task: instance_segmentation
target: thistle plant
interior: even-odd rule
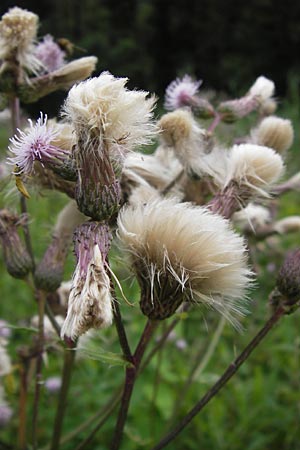
[[[269,296],[270,315],[260,330],[251,337],[243,350],[194,405],[184,406],[185,395],[215,353],[226,322],[232,324],[231,331],[237,335],[251,323],[253,288],[259,289],[257,255],[264,245],[273,245],[269,239],[300,231],[300,216],[278,217],[277,210],[284,192],[299,190],[299,173],[283,181],[294,133],[291,121],[275,116],[274,82],[260,76],[241,98],[211,103],[201,93],[204,83],[187,75],[172,82],[166,89],[165,105],[166,113],[156,119],[155,96],[140,90],[127,88],[127,78],[117,77],[106,71],[91,77],[96,63],[96,57],[85,57],[71,62],[49,34],[37,43],[38,16],[20,8],[13,8],[4,15],[0,23],[1,60],[0,71],[0,91],[10,108],[13,132],[8,144],[7,165],[11,174],[4,178],[10,192],[16,193],[0,209],[0,238],[4,265],[11,276],[27,284],[32,293],[29,323],[10,322],[12,326],[31,333],[17,350],[18,359],[14,361],[10,354],[10,327],[0,319],[0,381],[5,380],[0,387],[0,427],[11,427],[18,435],[18,449],[58,449],[69,441],[76,450],[88,448],[108,419],[115,422],[104,445],[113,450],[130,447],[131,399],[136,387],[136,382],[151,365],[153,356],[158,354],[157,384],[165,381],[159,374],[161,360],[169,357],[161,351],[167,347],[173,332],[176,351],[188,355],[193,352],[184,336],[176,334],[184,320],[192,329],[201,314],[207,324],[216,330],[206,350],[201,347],[190,368],[186,358],[183,388],[162,430],[162,439],[154,435],[146,437],[145,445],[159,450],[179,438],[179,434],[225,386],[273,327],[284,316],[296,311],[299,305],[299,249],[290,252],[274,280],[274,288]],[[66,422],[71,413],[68,403],[72,398],[72,375],[82,366],[88,374],[90,367],[84,357],[118,365],[125,369],[125,378],[121,385],[116,384],[110,398],[91,382],[88,389],[99,404],[99,410],[90,417],[86,408],[84,420],[68,433],[64,433]],[[59,212],[42,256],[36,254],[31,228],[34,217],[28,213],[27,205],[35,203],[36,191],[47,197],[49,191],[65,196],[64,206]],[[21,106],[59,89],[68,90],[59,119],[48,119],[47,111],[41,112],[37,120],[24,121]],[[221,129],[231,123],[236,132],[240,119],[251,114],[253,124],[242,139],[236,134],[230,143],[222,138]],[[55,413],[47,436],[40,427],[45,395],[55,396]],[[18,407],[10,399],[7,379],[17,371]],[[62,373],[48,371],[53,356],[62,361]],[[133,303],[129,294],[128,277],[136,281],[135,297],[139,306]],[[150,143],[153,151],[146,155],[142,149]],[[76,258],[70,263],[71,247]],[[108,376],[107,387],[114,377]],[[183,417],[177,417],[185,406]]]

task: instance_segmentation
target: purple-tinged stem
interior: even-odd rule
[[[75,347],[76,349],[76,343],[70,341],[68,347],[64,351],[64,362],[62,378],[62,384],[59,397],[53,430],[52,439],[50,450],[58,450],[60,445],[60,441],[63,423],[64,416],[67,404],[67,399],[72,373],[74,363],[76,354]]]
[[[32,446],[33,450],[36,450],[38,446],[38,441],[37,437],[38,429],[38,420],[39,404],[41,388],[42,376],[43,357],[44,345],[44,325],[45,303],[45,293],[41,291],[37,292],[38,310],[38,330],[39,328],[37,345],[38,347],[38,352],[36,360],[35,390],[34,395],[33,407],[32,422]]]
[[[26,415],[27,393],[27,378],[26,361],[22,358],[20,365],[20,385],[19,408],[19,417],[18,440],[18,449],[22,450],[26,450]]]
[[[152,335],[157,326],[157,322],[148,320],[141,337],[133,357],[134,362],[134,366],[130,366],[126,368],[125,383],[121,403],[113,440],[111,445],[110,450],[118,450],[121,444],[122,439],[123,431],[127,417],[130,402],[133,390],[141,360]]]
[[[221,121],[221,115],[219,113],[215,112],[215,116],[213,120],[207,129],[207,132],[211,134],[212,134]]]

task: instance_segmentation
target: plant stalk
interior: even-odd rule
[[[37,291],[38,313],[38,335],[36,364],[35,385],[35,389],[33,405],[32,424],[32,446],[33,450],[36,450],[38,445],[37,435],[38,429],[38,420],[39,404],[41,387],[42,377],[43,356],[44,346],[44,324],[45,302],[45,293],[41,291]]]
[[[59,448],[61,433],[62,431],[63,421],[67,403],[67,398],[71,379],[73,367],[75,359],[76,353],[75,351],[76,343],[69,343],[69,347],[64,349],[64,362],[62,378],[62,384],[60,392],[54,425],[51,445],[50,450],[58,450]]]
[[[126,368],[125,383],[118,417],[114,434],[112,443],[110,449],[113,450],[118,450],[121,444],[123,432],[128,412],[130,402],[135,382],[137,377],[137,373],[140,366],[141,360],[143,356],[150,339],[153,333],[157,326],[157,322],[148,320],[141,337],[133,357],[134,362],[134,366],[130,366]]]

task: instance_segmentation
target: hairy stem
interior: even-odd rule
[[[213,120],[209,126],[207,130],[211,135],[219,124],[221,120],[222,117],[221,116],[219,113],[215,112],[215,116]]]
[[[184,170],[182,169],[170,183],[163,188],[161,192],[162,196],[163,196],[167,195],[172,188],[181,180],[184,174]]]
[[[248,358],[253,351],[260,343],[273,327],[286,312],[285,307],[279,307],[263,327],[240,354],[228,367],[219,379],[186,415],[174,429],[164,437],[163,437],[159,443],[152,448],[152,450],[159,450],[165,447],[179,435],[180,433],[192,420],[209,402],[227,383],[238,370],[240,367]]]
[[[125,329],[123,324],[120,310],[118,302],[115,297],[114,292],[113,290],[112,293],[114,300],[113,309],[114,321],[117,331],[121,348],[122,348],[123,354],[125,358],[128,362],[132,364],[134,363],[133,356],[131,352],[130,348]]]
[[[27,393],[27,378],[26,361],[22,358],[20,365],[20,385],[19,408],[19,417],[18,440],[18,449],[22,450],[26,450],[26,415]]]
[[[43,356],[44,346],[44,324],[45,302],[45,293],[41,291],[37,291],[38,311],[38,335],[36,364],[35,385],[35,389],[33,405],[32,422],[32,446],[33,450],[37,449],[38,443],[37,439],[38,425],[38,420],[39,404],[41,387],[42,377]]]
[[[62,428],[64,416],[66,408],[67,399],[71,378],[74,362],[76,354],[75,350],[76,344],[71,342],[68,349],[67,347],[64,351],[64,362],[62,378],[62,384],[60,392],[58,404],[56,413],[54,425],[51,445],[50,450],[58,450],[59,446]]]

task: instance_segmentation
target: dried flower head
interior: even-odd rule
[[[249,228],[249,226],[253,228],[260,227],[265,225],[271,221],[271,214],[269,209],[261,205],[255,204],[250,202],[246,207],[237,212],[233,216],[233,222],[242,228]]]
[[[293,142],[294,136],[294,132],[293,127],[290,120],[280,118],[274,116],[270,116],[263,119],[257,128],[252,132],[251,137],[251,141],[256,144],[272,148],[281,154],[287,151],[291,146]]]
[[[209,203],[208,206],[212,211],[222,215],[226,218],[231,218],[234,213],[244,207],[250,201],[257,197],[269,197],[268,192],[274,183],[278,181],[284,170],[284,166],[283,161],[280,155],[270,148],[251,144],[235,145],[229,152],[225,152],[222,160],[223,164],[217,163],[215,169],[210,162],[210,173],[213,177],[215,182],[221,189]]]
[[[300,230],[300,216],[289,216],[275,222],[273,227],[276,232],[280,234],[285,234],[291,232],[296,232]]]
[[[185,106],[189,106],[192,102],[192,98],[198,93],[199,88],[202,84],[202,80],[194,80],[188,75],[184,75],[183,79],[177,78],[170,83],[166,89],[164,106],[166,110],[172,111],[178,108]]]
[[[3,15],[0,24],[0,59],[5,60],[16,59],[21,66],[33,72],[37,72],[41,66],[34,54],[34,41],[36,37],[38,25],[38,16],[35,14],[18,7],[15,7],[10,9],[7,13]]]
[[[76,139],[75,132],[71,124],[66,122],[58,122],[53,119],[48,120],[48,124],[54,131],[54,139],[51,143],[63,150],[71,152],[73,147],[76,143]]]
[[[274,94],[275,89],[275,85],[273,81],[263,76],[259,76],[249,90],[249,95],[254,96],[252,97],[257,97],[261,104],[262,104],[270,99]]]
[[[128,203],[133,206],[141,204],[147,204],[147,203],[159,198],[160,196],[159,191],[151,186],[149,185],[140,185],[133,189],[130,196],[128,200]]]
[[[79,133],[83,127],[100,134],[101,140],[105,142],[115,154],[121,154],[139,145],[144,145],[149,143],[155,131],[152,121],[155,98],[150,96],[147,100],[148,92],[135,90],[131,91],[126,88],[127,78],[117,78],[107,72],[103,72],[99,77],[89,79],[74,86],[70,91],[64,107],[65,113],[70,119]]]
[[[206,209],[165,199],[151,202],[146,205],[124,208],[119,215],[119,237],[129,252],[131,257],[132,264],[141,288],[141,308],[144,314],[153,319],[163,319],[171,316],[184,301],[200,303],[218,310],[232,321],[231,312],[240,313],[244,311],[243,297],[249,282],[250,271],[247,266],[245,248],[243,239],[233,232],[228,222],[220,216],[211,213]]]
[[[120,206],[121,194],[119,182],[124,157],[128,151],[138,145],[148,143],[153,134],[155,128],[151,120],[154,103],[154,98],[145,99],[148,93],[141,91],[130,91],[124,87],[128,79],[114,77],[105,71],[97,78],[90,79],[75,86],[70,91],[65,106],[65,113],[71,119],[77,134],[77,143],[74,151],[74,155],[78,168],[78,179],[76,189],[76,200],[81,211],[94,220],[107,220],[117,212]]]
[[[173,150],[165,146],[159,146],[154,155],[146,155],[139,153],[130,153],[125,159],[122,174],[123,179],[125,178],[136,185],[145,185],[149,184],[154,187],[161,190],[162,189],[171,182],[182,169],[182,166],[178,159],[174,156]]]
[[[97,57],[91,56],[89,57],[83,57],[66,64],[52,72],[35,77],[29,79],[29,82],[19,84],[18,89],[18,94],[22,102],[27,103],[32,103],[45,96],[53,92],[60,90],[67,90],[75,83],[85,79],[90,76],[95,69],[97,61]]]
[[[206,130],[200,127],[190,111],[182,109],[163,115],[158,124],[161,130],[161,137],[163,144],[171,146],[176,156],[186,170],[192,172],[199,174],[203,173],[202,161],[203,163],[203,155],[209,151],[211,142],[207,133]]]
[[[44,337],[47,343],[50,344],[56,343],[57,339],[57,332],[49,318],[45,315],[43,321],[44,333]],[[31,326],[36,328],[37,330],[39,326],[39,319],[38,315],[36,315],[31,318],[30,322]],[[55,315],[55,320],[59,326],[62,326],[63,322],[63,318],[59,315]]]
[[[92,222],[86,222],[77,228],[74,237],[77,265],[73,276],[72,283],[68,305],[68,310],[66,318],[61,331],[62,338],[67,337],[74,341],[78,337],[91,328],[101,328],[109,326],[112,322],[112,298],[110,292],[110,280],[106,272],[105,261],[109,249],[111,237],[108,227],[103,224]]]
[[[10,357],[7,351],[7,342],[6,338],[0,337],[0,377],[7,375],[12,371],[12,366]]]
[[[267,191],[271,185],[278,181],[282,175],[284,170],[284,166],[283,161],[280,155],[270,148],[251,144],[234,145],[228,157],[227,172],[225,175],[225,186],[233,181],[238,185],[241,190],[244,189],[249,193],[256,194],[258,193],[264,196],[267,196]]]
[[[17,166],[17,174],[23,173],[27,175],[31,174],[34,168],[35,161],[37,161],[44,165],[48,163],[53,164],[55,160],[59,161],[64,160],[66,156],[66,152],[52,144],[56,137],[57,131],[54,127],[47,124],[47,115],[43,116],[42,112],[35,125],[34,125],[31,119],[28,119],[30,127],[27,131],[22,131],[18,129],[18,135],[16,135],[12,138],[10,138],[11,145],[9,147],[10,152],[16,156],[7,158],[9,163]]]
[[[65,63],[65,58],[66,54],[54,40],[52,36],[48,34],[43,39],[35,48],[35,55],[44,67],[44,71],[49,73],[54,71],[62,67]]]

